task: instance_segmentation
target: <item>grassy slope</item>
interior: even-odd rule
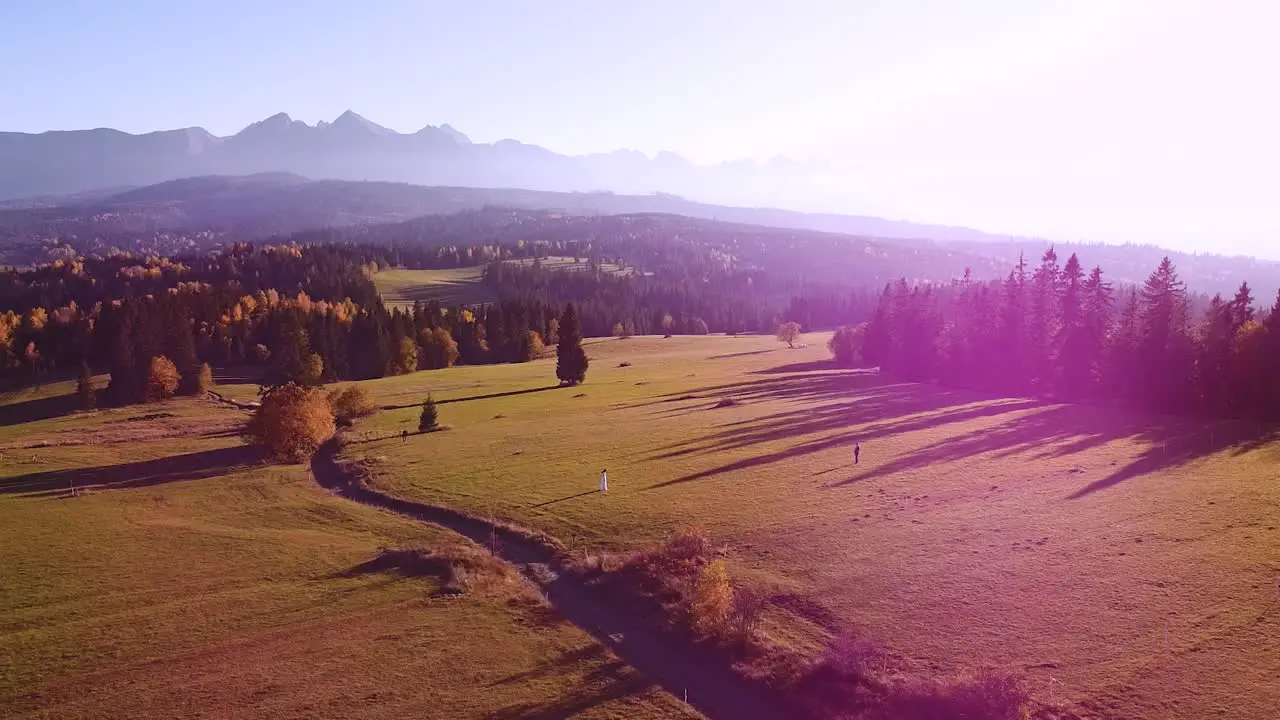
[[[376,287],[389,306],[409,306],[415,301],[425,302],[436,299],[446,306],[481,303],[494,299],[492,293],[481,283],[483,266],[461,268],[432,270],[395,269],[378,272],[374,277]],[[585,258],[578,264],[570,257],[549,257],[542,260],[542,267],[551,270],[585,270],[588,266]],[[602,263],[601,268],[606,272],[616,274],[630,272],[628,268],[611,263]],[[529,265],[533,263],[532,259],[511,260],[514,264]]]
[[[506,516],[550,531],[571,544],[633,548],[681,526],[698,525],[730,545],[734,569],[819,603],[799,615],[774,614],[772,633],[803,646],[819,635],[810,619],[862,629],[918,665],[939,671],[991,662],[1026,672],[1040,695],[1090,702],[1132,718],[1263,717],[1280,704],[1280,657],[1273,651],[1280,639],[1280,486],[1275,483],[1276,444],[1248,445],[1257,428],[1006,399],[883,381],[871,374],[825,370],[823,338],[809,338],[809,348],[788,350],[769,338],[709,338],[601,340],[588,345],[592,369],[582,388],[553,389],[553,361],[428,372],[367,383],[383,403],[413,406],[432,390],[452,432],[376,440],[416,425],[417,407],[383,413],[360,427],[372,439],[347,451],[382,460],[380,484],[403,494]],[[594,494],[601,467],[609,468],[610,494]],[[862,441],[863,464],[852,466],[851,444]],[[741,401],[737,407],[712,408],[724,396]]]
[[[581,709],[588,718],[678,717],[687,712],[670,697],[650,688],[585,634],[552,620],[535,604],[511,601],[516,589],[498,586],[451,599],[434,595],[440,579],[359,570],[383,546],[450,547],[458,538],[327,495],[299,466],[263,466],[231,435],[244,416],[203,401],[181,400],[158,405],[58,416],[48,402],[68,384],[0,397],[0,705],[10,717],[237,717],[532,717],[541,712],[557,716]],[[97,487],[72,499],[65,490],[72,483]]]
[[[478,303],[493,299],[487,287],[480,283],[483,268],[477,266],[464,268],[433,270],[392,269],[376,273],[374,279],[376,287],[389,306],[407,306],[416,301],[426,302],[430,300],[437,300],[446,305]]]

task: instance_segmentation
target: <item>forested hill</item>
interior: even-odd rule
[[[485,245],[512,247],[532,243],[547,245],[549,254],[613,260],[667,276],[705,275],[708,271],[760,271],[789,292],[805,286],[875,287],[904,276],[919,281],[944,282],[962,275],[967,268],[984,276],[1003,273],[1002,265],[979,255],[924,242],[912,243],[808,231],[733,224],[674,215],[654,214],[578,216],[547,212],[489,208],[450,215],[434,215],[394,224],[329,228],[295,234],[289,240],[301,244],[367,244],[404,252],[400,265],[412,266],[415,249]]]
[[[423,186],[381,182],[315,181],[283,173],[236,177],[197,177],[137,188],[0,204],[0,264],[32,265],[78,254],[104,253],[114,249],[167,256],[302,233],[313,238],[317,228],[357,228],[368,237],[413,236],[413,241],[429,245],[474,243],[485,237],[513,238],[532,228],[543,238],[562,232],[576,238],[593,231],[609,236],[617,226],[603,217],[618,215],[682,215],[646,231],[651,238],[668,228],[682,242],[710,241],[718,249],[731,234],[747,245],[737,254],[747,261],[776,263],[820,279],[839,273],[847,281],[850,264],[872,280],[887,277],[938,281],[957,276],[967,265],[979,279],[999,275],[1024,251],[1031,257],[1042,251],[1047,241],[997,237],[966,229],[912,224],[873,218],[706,205],[667,195],[640,196]],[[1078,253],[1086,264],[1104,264],[1117,282],[1139,283],[1166,253],[1178,265],[1190,289],[1205,292],[1232,292],[1244,278],[1265,293],[1280,287],[1280,263],[1233,257],[1171,253],[1152,247],[1058,244],[1064,254]],[[521,226],[513,229],[504,214],[478,211],[498,207],[522,212]],[[396,225],[424,215],[455,215],[459,217]]]

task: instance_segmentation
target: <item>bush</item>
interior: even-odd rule
[[[768,601],[767,595],[757,588],[749,586],[743,586],[734,589],[731,616],[732,629],[739,640],[744,642],[750,639],[758,628]]]
[[[972,718],[984,720],[1026,720],[1030,715],[1030,696],[1020,678],[1010,673],[985,669],[968,676],[948,681],[932,680],[917,680],[904,682],[895,686],[886,699],[885,708],[887,717],[909,720],[958,720]]]
[[[851,633],[845,633],[834,638],[825,650],[821,662],[838,676],[849,679],[865,679],[872,676],[875,668],[885,662],[886,653],[883,648]]]
[[[255,411],[246,428],[246,436],[250,441],[267,446],[278,457],[301,462],[315,452],[335,431],[334,415],[327,401],[317,390],[290,382],[267,391],[262,399],[260,407]]]
[[[828,348],[832,353],[837,364],[847,367],[855,366],[862,361],[862,348],[865,335],[865,324],[854,326],[843,326],[837,329],[828,342]]]
[[[152,358],[149,364],[145,400],[149,402],[159,401],[172,397],[178,388],[181,378],[174,364],[167,357],[160,356]]]
[[[83,406],[87,409],[93,409],[96,405],[96,391],[93,384],[93,376],[87,364],[82,364],[77,383],[77,393]]]
[[[438,413],[435,401],[430,394],[423,404],[418,427],[420,432],[427,432],[438,428]]]
[[[731,621],[734,607],[734,594],[727,568],[723,560],[716,559],[702,568],[689,605],[690,623],[695,633],[705,638],[719,638],[725,635]]]
[[[190,395],[204,395],[212,388],[213,381],[211,368],[206,362],[188,371],[182,378],[182,388],[184,393]]]
[[[379,409],[363,388],[353,384],[344,389],[332,391],[327,398],[336,420],[339,424],[348,425],[357,419],[371,416],[377,413]]]
[[[539,333],[533,330],[529,330],[524,337],[521,349],[521,355],[519,359],[524,362],[528,362],[538,359],[545,351],[545,345]]]

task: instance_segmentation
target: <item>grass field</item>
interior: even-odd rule
[[[427,302],[434,299],[445,305],[462,305],[485,302],[493,299],[489,289],[481,284],[483,267],[476,266],[463,268],[432,270],[393,269],[379,272],[374,275],[374,283],[388,306],[399,307],[411,306],[415,302]]]
[[[415,301],[422,302],[436,300],[447,306],[475,304],[491,301],[493,296],[489,289],[481,283],[484,268],[480,266],[462,268],[433,270],[395,269],[378,272],[373,278],[376,287],[388,305],[403,307],[412,305]],[[549,270],[584,270],[589,266],[584,258],[579,264],[571,257],[549,257],[541,260],[542,267]],[[607,273],[618,274],[632,272],[630,268],[610,263],[601,263],[601,269]],[[527,258],[508,261],[514,264],[531,265],[534,259]]]
[[[556,620],[512,578],[477,576],[465,595],[442,595],[446,578],[379,564],[379,547],[421,547],[443,553],[466,552],[458,537],[338,498],[319,489],[302,466],[267,465],[236,438],[243,414],[195,399],[85,413],[70,413],[72,382],[0,396],[0,714],[6,717],[348,717],[523,718],[546,717],[645,718],[692,717],[682,704],[652,687],[585,634]]]
[[[1280,445],[1264,442],[1256,426],[1134,414],[1108,408],[1047,404],[887,381],[872,373],[830,369],[822,337],[808,337],[808,348],[790,350],[768,337],[593,340],[588,383],[576,388],[555,388],[553,360],[517,365],[453,368],[366,383],[381,403],[404,408],[385,412],[358,426],[366,441],[349,445],[347,454],[375,461],[379,488],[506,518],[549,531],[572,546],[632,550],[685,526],[698,526],[726,545],[734,574],[772,587],[795,601],[772,609],[765,625],[778,642],[813,650],[830,631],[853,628],[883,644],[913,668],[934,673],[991,663],[1024,673],[1040,698],[1073,701],[1115,718],[1269,718],[1280,701],[1280,485],[1275,477]],[[416,426],[418,402],[432,391],[449,432],[393,437]],[[594,493],[604,467],[609,469],[610,493]],[[863,444],[862,463],[854,466],[853,441]]]

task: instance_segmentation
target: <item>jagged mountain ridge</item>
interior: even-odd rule
[[[511,140],[477,144],[448,124],[424,127],[415,133],[398,133],[348,111],[332,121],[309,125],[282,112],[248,126],[234,135],[218,137],[199,127],[134,135],[111,129],[48,132],[36,134],[0,132],[0,201],[88,192],[104,188],[144,186],[194,176],[288,172],[316,179],[392,181],[422,185],[525,189],[564,192],[672,193],[721,204],[800,207],[809,198],[827,197],[832,192],[821,176],[830,170],[820,163],[779,159],[765,164],[736,162],[700,167],[671,152],[652,157],[630,150],[575,156],[561,155],[538,146]],[[882,215],[884,209],[851,197],[846,206],[855,211]]]

